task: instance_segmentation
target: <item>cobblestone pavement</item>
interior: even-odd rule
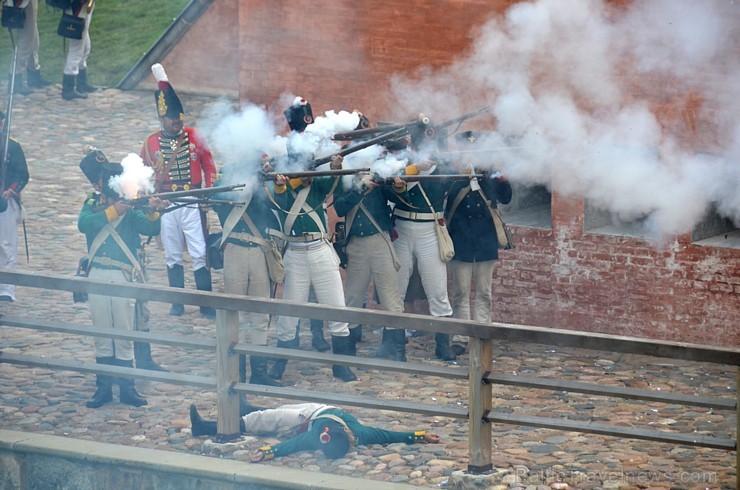
[[[27,264],[21,240],[20,270],[74,275],[77,259],[85,253],[83,236],[76,229],[77,214],[90,187],[77,167],[85,144],[97,145],[114,161],[139,148],[146,135],[158,128],[151,91],[123,92],[111,89],[91,95],[87,101],[62,102],[58,85],[25,97],[17,97],[11,132],[24,145],[32,177],[25,193],[30,260]],[[160,383],[138,382],[137,387],[150,403],[137,409],[114,402],[94,411],[83,406],[94,391],[94,376],[0,364],[0,424],[2,428],[143,447],[232,458],[247,462],[247,453],[265,441],[249,437],[235,444],[217,444],[206,438],[190,437],[187,407],[193,401],[207,417],[215,414],[215,393]],[[735,488],[735,453],[653,442],[531,428],[495,425],[493,465],[500,471],[499,488]],[[496,344],[494,369],[500,372],[735,399],[736,371],[728,367],[525,344]],[[432,487],[445,486],[451,472],[467,467],[467,425],[461,420],[350,408],[362,421],[390,429],[429,429],[443,435],[441,445],[402,445],[362,447],[340,460],[331,462],[315,453],[302,453],[265,464]],[[494,386],[494,409],[507,412],[700,434],[715,433],[719,438],[735,437],[736,414],[705,409],[538,390]],[[455,406],[467,401],[466,382],[359,370],[359,382],[335,383],[328,367],[291,362],[285,377],[295,388]],[[4,352],[94,362],[92,338],[3,327],[0,331],[0,349]],[[6,314],[81,324],[90,324],[86,304],[73,304],[70,293],[18,288],[16,303],[1,306]],[[188,307],[182,319],[167,316],[168,305],[152,303],[151,331],[214,337],[214,323],[200,318],[196,307]],[[154,358],[175,372],[208,375],[216,373],[212,353],[154,347]],[[433,363],[431,336],[410,339],[409,359]],[[162,252],[152,244],[150,274],[152,283],[166,285]],[[184,95],[191,123],[212,98]],[[378,343],[379,333],[367,327],[358,355],[370,356]],[[253,397],[252,402],[271,407],[281,400]],[[223,290],[220,272],[214,272],[214,291]],[[302,348],[309,348],[309,338],[303,337]],[[194,288],[190,274],[187,287]]]

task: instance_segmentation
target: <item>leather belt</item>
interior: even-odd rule
[[[429,213],[411,212],[399,209],[394,209],[393,214],[398,217],[408,220],[413,221],[435,221],[442,218],[443,216],[442,212],[433,213]]]
[[[323,233],[319,232],[307,232],[300,235],[295,236],[291,235],[285,236],[285,240],[289,243],[307,243],[323,239],[325,237]]]

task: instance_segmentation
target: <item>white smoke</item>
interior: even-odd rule
[[[111,189],[121,196],[127,199],[134,199],[142,195],[149,194],[154,192],[154,169],[144,164],[142,159],[138,154],[130,153],[120,161],[123,168],[122,174],[111,177],[108,184]]]
[[[470,149],[478,166],[500,169],[514,181],[530,185],[544,185],[558,193],[583,197],[625,219],[645,217],[656,233],[664,235],[689,232],[712,206],[740,226],[740,69],[740,57],[735,56],[740,32],[740,6],[733,1],[642,0],[621,8],[599,0],[541,0],[518,3],[480,27],[470,56],[441,70],[424,69],[410,78],[395,77],[392,81],[394,120],[404,120],[422,108],[437,123],[489,104],[491,111],[465,124],[473,128],[496,127],[494,132]]]

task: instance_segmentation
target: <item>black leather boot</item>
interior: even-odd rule
[[[281,380],[287,366],[288,360],[286,359],[276,359],[269,373],[269,377],[275,380]],[[299,346],[299,337],[297,332],[295,338],[289,341],[285,341],[277,340],[277,347],[282,348],[288,348],[297,349]]]
[[[33,92],[32,88],[28,86],[24,83],[24,78],[22,74],[16,74],[13,87],[13,93],[22,95],[27,96]],[[12,80],[12,75],[9,75],[8,80],[8,93],[10,93],[11,86]]]
[[[199,414],[194,404],[190,404],[190,412],[191,430],[192,436],[197,437],[205,435],[217,435],[217,421],[209,421],[202,418]]]
[[[212,280],[210,271],[207,267],[203,267],[194,271],[194,275],[197,289],[203,291],[212,291]],[[216,319],[216,312],[213,307],[201,306],[200,311],[202,317],[210,319]]]
[[[26,78],[28,87],[33,88],[43,88],[47,87],[52,84],[52,82],[43,78],[40,73],[40,70],[33,69],[29,67],[27,70],[27,76]]]
[[[113,377],[106,375],[96,375],[96,390],[92,398],[86,403],[86,407],[91,408],[98,408],[112,401],[112,391]],[[99,357],[95,359],[97,364],[112,365],[112,358],[108,357]]]
[[[167,267],[168,282],[170,287],[184,288],[184,269],[182,265],[175,265],[171,267]],[[173,316],[182,316],[184,313],[184,306],[181,304],[172,304],[169,314]]]
[[[250,358],[250,367],[251,371],[249,383],[251,384],[255,384],[280,387],[282,384],[268,376],[267,371],[267,367],[268,359],[266,358],[252,355]]]
[[[87,95],[76,90],[76,76],[64,74],[63,76],[62,89],[62,96],[63,100],[86,99]]]
[[[351,340],[349,336],[342,337],[336,336],[332,336],[332,350],[334,354],[347,355],[351,355]],[[341,379],[346,382],[355,381],[358,379],[349,367],[340,365],[333,365],[332,370],[333,376]]]
[[[388,358],[393,356],[394,352],[390,340],[388,336],[389,329],[383,327],[382,332],[382,338],[380,346],[377,352],[372,357],[379,358]]]
[[[77,91],[81,93],[88,93],[95,92],[99,90],[99,88],[91,85],[88,82],[86,69],[81,69],[78,74],[76,83]]]
[[[135,383],[133,379],[118,377],[117,382],[119,386],[119,398],[121,403],[137,407],[149,404],[135,389]],[[124,367],[133,367],[133,360],[129,361],[123,360],[116,360],[117,365]]]
[[[191,404],[190,409],[191,430],[191,434],[195,437],[206,435],[217,435],[217,422],[204,419],[200,416],[194,404]],[[246,432],[244,420],[240,418],[239,422],[240,428],[240,433],[245,434]]]
[[[405,329],[387,329],[388,342],[392,352],[391,357],[394,361],[407,362],[406,353],[406,344]]]
[[[437,333],[435,335],[435,341],[436,345],[435,350],[435,356],[440,359],[446,361],[452,361],[456,359],[456,355],[450,350],[449,343],[449,334]]]
[[[310,328],[312,335],[312,345],[314,349],[320,352],[328,351],[331,347],[325,339],[324,334],[324,321],[320,320],[310,319]]]
[[[136,367],[142,369],[164,372],[168,372],[168,370],[154,361],[151,355],[151,347],[149,343],[138,342],[134,342],[134,354]]]
[[[363,325],[358,325],[353,328],[350,328],[350,336],[352,339],[352,343],[356,345],[358,343],[362,341],[363,331]]]
[[[253,412],[263,410],[263,408],[254,406],[249,403],[244,395],[240,395],[239,404],[240,416],[243,416]]]

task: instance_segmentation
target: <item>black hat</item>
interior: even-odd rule
[[[475,143],[481,137],[480,133],[473,131],[464,131],[466,132],[457,133],[455,137],[456,141],[459,145]]]
[[[321,448],[325,456],[330,459],[337,459],[342,457],[348,452],[351,445],[351,433],[345,425],[331,419],[327,420],[321,418],[314,421],[314,424],[319,424],[321,431],[319,437],[321,444]]]
[[[82,159],[79,166],[85,175],[92,184],[98,184],[102,180],[102,192],[107,195],[113,197],[117,195],[109,186],[110,177],[121,174],[123,170],[122,164],[109,161],[101,150],[93,149]]]
[[[166,117],[174,119],[184,119],[185,115],[183,106],[173,87],[169,82],[163,67],[159,64],[154,64],[151,69],[158,83],[158,87],[155,91],[155,101],[159,118]]]
[[[306,127],[314,122],[311,106],[303,97],[296,97],[292,105],[283,112],[292,131],[303,132]]]
[[[370,122],[368,118],[362,113],[358,111],[355,111],[358,115],[360,119],[358,124],[355,130],[367,129],[370,128]]]

